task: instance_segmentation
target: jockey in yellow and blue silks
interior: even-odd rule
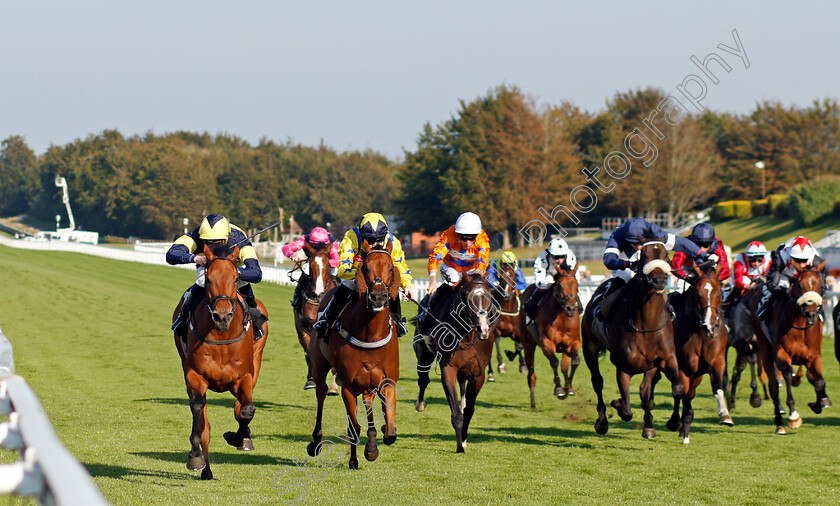
[[[504,251],[498,263],[504,265],[506,264],[512,266],[515,270],[515,280],[511,280],[513,283],[515,289],[520,292],[524,291],[527,287],[527,282],[524,274],[518,266],[516,257],[514,253],[510,251]],[[488,270],[488,281],[492,286],[496,286],[499,282],[501,267],[497,267],[497,263],[495,260]]]
[[[399,240],[389,230],[385,218],[379,213],[367,213],[362,218],[358,226],[346,232],[339,246],[339,256],[338,277],[341,279],[341,283],[324,309],[324,313],[314,325],[319,337],[323,338],[334,323],[338,313],[350,300],[356,292],[355,273],[362,263],[362,254],[368,248],[386,248],[389,242],[392,246],[391,257],[400,274],[400,285],[407,299],[412,297],[411,283],[412,277],[405,261],[405,256]],[[401,308],[399,298],[390,300],[389,310],[393,320],[396,324],[398,336],[406,334],[405,323],[401,315]]]
[[[235,245],[239,245],[239,257],[237,263],[240,279],[238,290],[249,307],[249,311],[255,319],[255,332],[261,335],[262,331],[261,326],[266,318],[260,314],[250,283],[259,283],[262,278],[262,273],[255,250],[243,231],[238,227],[231,225],[225,216],[216,213],[207,215],[199,226],[191,232],[180,236],[169,249],[166,254],[166,261],[171,265],[194,263],[197,265],[197,280],[184,294],[184,299],[179,316],[172,325],[177,334],[185,336],[189,315],[201,298],[205,280],[205,268],[207,260],[203,253],[205,244],[212,247],[217,245],[226,244],[231,248]]]

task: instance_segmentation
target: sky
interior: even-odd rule
[[[322,142],[340,151],[373,149],[396,159],[413,150],[424,124],[438,125],[457,113],[460,100],[471,101],[499,85],[515,85],[542,107],[568,100],[586,110],[599,111],[616,92],[654,85],[682,99],[677,87],[688,75],[701,73],[689,58],[717,53],[732,67],[729,73],[710,62],[719,84],[708,84],[702,107],[744,114],[762,100],[777,100],[787,105],[807,106],[816,99],[838,98],[840,33],[840,3],[748,2],[611,2],[509,1],[339,2],[335,1],[281,2],[161,1],[125,2],[82,0],[62,2],[6,2],[0,20],[0,138],[21,134],[36,153],[115,127],[126,136],[183,131],[233,134],[255,144],[262,138],[314,146]],[[731,31],[736,30],[750,64],[717,48],[718,44],[737,47]]]

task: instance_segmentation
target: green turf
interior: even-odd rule
[[[771,216],[758,217],[726,221],[714,224],[717,235],[723,240],[725,244],[731,247],[734,253],[743,251],[750,242],[756,240],[762,241],[769,250],[792,237],[803,235],[814,241],[822,239],[828,230],[840,230],[840,220],[831,217],[825,218],[808,227],[801,228],[797,227],[792,219],[781,219]]]
[[[690,446],[664,428],[672,404],[665,385],[660,386],[655,412],[656,440],[642,440],[638,395],[633,395],[634,420],[626,424],[613,415],[608,436],[595,435],[594,397],[585,364],[579,369],[576,384],[579,396],[563,401],[552,398],[551,372],[544,357],[538,356],[537,411],[529,410],[525,378],[514,368],[481,391],[466,454],[455,454],[454,436],[437,373],[428,391],[429,407],[417,414],[410,398],[400,399],[397,408],[398,441],[391,447],[381,446],[377,462],[361,460],[358,472],[347,469],[346,445],[337,468],[296,467],[295,460],[304,459],[314,420],[314,391],[302,391],[306,368],[290,322],[290,289],[266,284],[255,287],[273,318],[260,381],[256,391],[256,416],[252,426],[256,451],[243,454],[226,445],[220,435],[234,427],[230,394],[209,394],[209,414],[212,426],[211,461],[216,479],[204,483],[186,469],[190,417],[180,365],[168,325],[175,300],[193,280],[190,271],[112,261],[70,253],[22,251],[0,246],[0,324],[14,346],[17,370],[38,394],[60,438],[88,469],[107,498],[115,504],[276,504],[292,499],[302,488],[276,492],[286,486],[306,488],[305,504],[438,503],[475,504],[562,503],[834,503],[840,484],[840,407],[816,417],[805,406],[815,395],[808,384],[795,390],[806,425],[786,437],[774,436],[769,403],[756,410],[747,405],[748,389],[741,389],[733,429],[719,426],[707,379],[701,384]],[[344,407],[337,397],[326,400],[324,433],[345,431]],[[838,366],[826,342],[826,370],[829,395],[840,400]],[[416,374],[403,359],[401,385],[410,397],[416,396]],[[604,358],[607,399],[617,397],[613,372]]]

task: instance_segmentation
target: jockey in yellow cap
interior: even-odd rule
[[[400,284],[407,299],[412,297],[411,283],[412,277],[405,261],[405,256],[399,240],[389,230],[385,219],[380,213],[367,213],[362,218],[358,226],[347,231],[339,246],[339,257],[338,276],[341,280],[341,283],[324,309],[324,313],[314,325],[319,337],[324,338],[328,329],[332,327],[339,312],[356,292],[355,276],[362,261],[362,253],[366,248],[385,247],[390,243],[392,260],[400,273]],[[389,308],[392,318],[396,324],[398,336],[406,334],[399,298],[390,300]]]

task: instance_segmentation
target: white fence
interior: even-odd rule
[[[21,459],[18,463],[0,465],[0,495],[36,496],[40,504],[75,505],[108,505],[107,501],[95,485],[87,471],[63,445],[56,435],[37,397],[22,377],[14,376],[14,363],[11,345],[0,328],[0,414],[7,415],[8,419],[0,425],[0,446],[8,450],[20,450]]]

